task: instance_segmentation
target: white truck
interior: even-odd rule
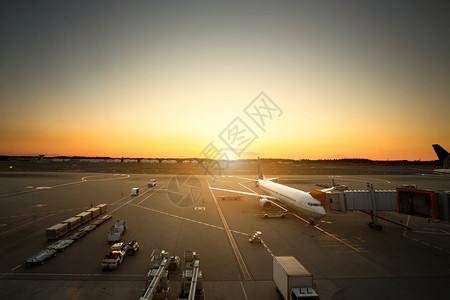
[[[107,254],[104,257],[101,263],[101,266],[103,270],[112,269],[117,269],[119,265],[123,262],[125,255],[125,251],[121,250],[123,251],[111,251]]]
[[[156,179],[151,179],[148,183],[148,187],[152,187],[156,186]]]
[[[139,195],[139,188],[132,188],[131,191],[131,196],[135,196]]]
[[[316,300],[320,299],[318,295],[313,288],[313,276],[294,256],[273,256],[273,279],[276,285],[276,291],[284,300],[305,300],[307,299]]]
[[[121,238],[122,234],[123,234],[126,232],[127,226],[127,221],[123,221],[119,220],[112,226],[108,234],[108,243],[112,243],[119,242]]]

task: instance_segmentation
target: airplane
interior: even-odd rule
[[[438,144],[434,144],[432,145],[439,159],[443,166],[443,169],[436,169],[433,171],[440,173],[449,173],[450,175],[450,154],[443,148]]]
[[[271,178],[267,179],[264,175],[259,157],[258,158],[258,180],[249,179],[256,182],[256,183],[267,195],[218,188],[210,187],[210,189],[258,197],[260,198],[260,204],[262,207],[267,209],[271,207],[274,201],[278,201],[287,206],[293,210],[298,212],[304,216],[311,219],[310,224],[315,224],[313,223],[326,215],[325,209],[322,204],[309,193],[284,185],[274,182],[279,178]],[[334,186],[320,191],[325,192],[334,189]]]

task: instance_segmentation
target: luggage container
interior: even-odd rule
[[[78,227],[82,224],[81,222],[81,218],[79,217],[73,217],[61,222],[63,223],[67,223],[68,227],[68,231],[71,231]]]
[[[107,206],[109,205],[105,204],[101,204],[96,206],[96,207],[100,208],[100,214],[102,214],[106,212],[107,210]]]
[[[100,215],[100,208],[96,207],[94,207],[92,208],[87,210],[87,212],[91,212],[91,218],[95,218]]]
[[[68,232],[69,230],[68,224],[66,223],[60,223],[46,229],[46,238],[49,240],[54,240],[62,236]]]
[[[81,219],[82,224],[84,224],[90,220],[91,220],[92,216],[92,215],[90,211],[85,211],[87,212],[83,212],[75,216],[78,217]]]

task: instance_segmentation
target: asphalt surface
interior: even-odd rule
[[[207,299],[279,299],[272,278],[272,255],[294,255],[314,276],[315,288],[322,299],[445,299],[450,293],[450,226],[446,223],[427,222],[428,220],[389,212],[384,215],[399,222],[408,223],[414,230],[406,232],[402,227],[382,221],[383,231],[379,232],[368,228],[369,216],[360,212],[341,213],[331,212],[315,226],[311,226],[301,215],[289,215],[286,219],[275,218],[265,219],[255,216],[262,211],[257,198],[246,196],[236,200],[220,200],[229,193],[209,190],[208,185],[222,188],[261,192],[252,182],[242,178],[218,177],[214,180],[205,176],[138,175],[52,172],[6,172],[0,175],[0,299],[139,299],[145,287],[145,276],[149,268],[150,255],[153,249],[163,249],[174,255],[182,257],[185,250],[197,251],[200,255],[200,269],[205,275],[203,283]],[[107,203],[112,218],[42,265],[25,266],[24,260],[51,244],[45,239],[45,229],[101,203]],[[369,181],[378,189],[394,189],[402,184],[417,184],[419,188],[450,190],[450,177],[428,174],[411,175],[347,175],[334,177],[337,183],[348,185],[351,189],[363,189]],[[115,271],[102,271],[100,263],[110,246],[107,242],[107,233],[116,220],[127,220],[128,228],[123,241],[137,239],[142,249],[134,256],[126,257],[124,263]],[[299,176],[280,176],[280,183],[308,191],[320,188],[315,184],[331,184],[329,175]],[[181,269],[172,276],[170,299],[178,299]],[[263,244],[249,244],[247,234],[256,230],[262,231]],[[130,196],[131,187],[140,187],[140,196]],[[147,188],[147,181],[153,177],[158,181],[155,187]]]

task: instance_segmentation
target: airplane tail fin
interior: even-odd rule
[[[265,180],[265,177],[263,173],[261,162],[259,156],[258,159],[258,179]]]
[[[438,157],[440,162],[444,165],[444,168],[446,168],[446,166],[449,162],[450,158],[449,159],[450,154],[443,148],[438,144],[434,144],[432,145]]]

